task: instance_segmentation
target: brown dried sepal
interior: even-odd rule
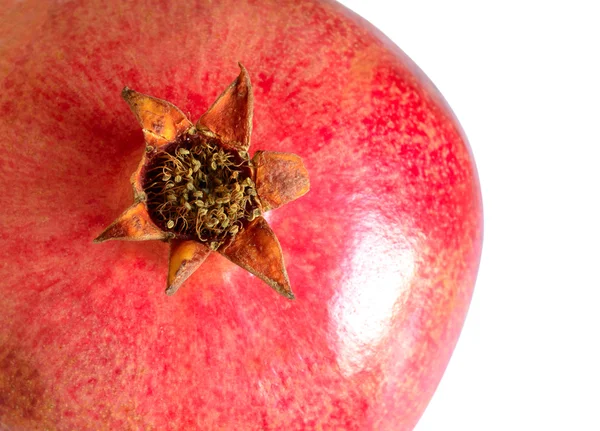
[[[233,148],[239,151],[248,151],[252,127],[253,105],[253,96],[251,84],[247,70],[239,63],[241,71],[237,79],[222,93],[205,114],[201,116],[197,123],[199,129],[206,128],[216,133]]]
[[[301,158],[295,154],[263,151],[257,151],[253,158],[253,163],[256,170],[255,177],[255,181],[258,195],[260,196],[264,211],[271,210],[279,207],[300,197],[308,192],[310,188],[307,169],[304,166]]]
[[[243,231],[239,233],[235,240],[230,246],[219,252],[234,263],[247,270],[265,282],[279,293],[290,299],[294,299],[284,262],[281,246],[275,234],[264,218],[260,216],[248,225]]]
[[[187,240],[188,241],[172,240],[170,246],[169,272],[168,274],[166,294],[172,295],[180,288],[184,281],[188,278],[198,269],[212,251],[207,246],[197,241]]]
[[[153,223],[144,202],[137,202],[126,210],[93,241],[97,243],[109,240],[128,240],[135,241],[158,240],[163,240],[167,239],[171,236],[168,232],[164,232]]]
[[[161,147],[175,140],[177,136],[192,127],[192,123],[187,118],[179,109],[169,102],[150,96],[135,91],[125,87],[122,92],[122,96],[129,105],[142,127],[147,144],[156,147]]]

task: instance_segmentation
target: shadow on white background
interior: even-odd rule
[[[466,324],[448,369],[416,431],[459,430],[600,430],[600,220],[600,27],[594,2],[519,2],[344,0],[340,1],[376,25],[416,62],[441,91],[459,119],[472,145],[482,185],[485,223],[484,248],[478,280]]]

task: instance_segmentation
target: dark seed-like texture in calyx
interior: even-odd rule
[[[212,137],[199,133],[186,133],[172,144],[151,154],[145,172],[144,189],[146,193],[148,209],[154,222],[165,231],[172,232],[176,237],[184,239],[195,239],[206,243],[211,249],[215,250],[234,237],[249,222],[261,214],[260,205],[255,186],[250,176],[250,162],[246,153],[239,154],[223,147],[218,137]]]

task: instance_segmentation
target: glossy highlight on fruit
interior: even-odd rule
[[[0,124],[2,128],[0,247],[0,428],[10,430],[412,430],[435,390],[457,341],[473,290],[481,250],[482,208],[476,169],[463,131],[441,95],[411,60],[372,26],[333,1],[285,0],[171,2],[160,0],[66,2],[26,0],[8,3],[0,19]],[[181,108],[188,119],[208,110],[234,76],[238,61],[246,67],[254,90],[251,158],[261,156],[259,151],[299,154],[310,177],[310,193],[263,216],[278,238],[296,299],[289,302],[241,267],[213,253],[174,296],[164,295],[165,263],[169,258],[169,245],[159,241],[92,244],[92,240],[131,204],[130,173],[135,171],[144,152],[143,135],[119,93],[128,85]],[[276,208],[280,199],[273,193],[268,204]]]

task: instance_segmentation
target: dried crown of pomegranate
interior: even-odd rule
[[[146,144],[146,152],[132,178],[135,202],[96,238],[95,243],[113,239],[142,241],[149,240],[161,240],[170,242],[170,258],[166,293],[172,296],[213,250],[217,252],[261,279],[278,292],[290,299],[294,298],[284,264],[279,241],[262,215],[266,211],[276,208],[301,196],[309,190],[308,174],[300,158],[296,154],[258,151],[251,160],[248,154],[252,124],[253,100],[251,83],[246,69],[240,64],[241,71],[238,77],[218,98],[194,126],[178,108],[168,102],[125,88],[122,95],[142,126]]]

